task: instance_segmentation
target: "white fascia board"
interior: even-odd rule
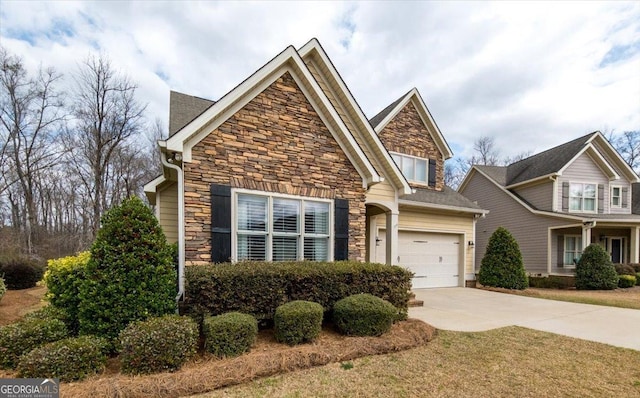
[[[401,205],[412,207],[425,208],[437,210],[446,210],[466,213],[475,214],[485,215],[489,213],[489,210],[471,208],[458,206],[444,205],[428,203],[412,201],[408,200],[401,199],[398,201],[400,206]]]
[[[461,183],[459,185],[456,191],[460,193],[462,192],[471,178],[476,169],[473,165],[467,172]]]
[[[636,182],[640,182],[640,179],[636,172],[633,169],[622,157],[619,153],[603,135],[598,131],[594,135],[589,141],[590,143],[596,139],[607,149],[609,153],[616,161],[621,169],[625,171],[625,173],[628,178],[632,183]]]
[[[425,124],[429,124],[434,131],[436,136],[432,138],[434,138],[438,147],[438,148],[445,157],[445,160],[449,159],[453,157],[453,153],[447,142],[435,121],[432,116],[429,110],[416,87],[411,90],[412,97],[413,96],[419,105],[418,110],[421,115]],[[428,120],[424,120],[425,118]]]
[[[590,141],[584,148],[579,151],[576,155],[561,168],[558,172],[559,175],[562,175],[566,169],[574,163],[579,157],[588,152],[588,153],[596,163],[600,163],[599,167],[606,173],[608,173],[609,178],[615,180],[620,179],[620,177],[611,166],[598,151]]]
[[[329,76],[324,76],[331,79],[337,84],[346,100],[351,111],[355,113],[360,120],[361,126],[368,137],[373,143],[374,147],[370,149],[373,154],[381,157],[383,162],[385,162],[395,178],[393,178],[395,185],[399,185],[403,194],[410,194],[412,190],[408,182],[391,157],[389,153],[382,143],[366,117],[352,95],[350,91],[340,76],[324,50],[316,38],[314,38],[297,51],[302,58],[311,57],[312,63],[314,60],[314,55],[321,61],[323,65],[316,65],[318,73],[322,74],[322,68],[317,66],[324,66],[329,72]],[[365,137],[364,142],[370,142]]]
[[[521,182],[507,186],[506,185],[506,189],[513,189],[518,187],[547,179],[551,180],[561,174],[555,172],[553,173],[552,173]]]
[[[165,175],[160,175],[153,180],[148,183],[144,185],[143,190],[145,194],[149,200],[150,204],[155,205],[157,191],[157,187],[161,184],[166,181]]]

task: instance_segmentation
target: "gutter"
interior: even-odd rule
[[[171,159],[167,159],[166,152],[161,151],[161,159],[162,163],[165,167],[173,169],[177,171],[178,193],[178,273],[178,292],[175,299],[177,306],[185,291],[184,287],[185,271],[185,231],[184,227],[185,223],[184,210],[184,180],[182,168],[172,162],[176,161],[175,156]],[[178,312],[178,307],[176,307],[176,312]]]

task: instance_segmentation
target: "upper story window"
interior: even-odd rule
[[[331,206],[329,201],[319,201],[272,195],[262,195],[243,193],[239,193],[237,197],[235,217],[236,232],[235,247],[237,260],[291,261],[300,260],[324,261],[329,260]]]
[[[429,161],[426,159],[402,154],[394,153],[390,153],[393,159],[401,170],[403,174],[410,182],[414,182],[424,184],[428,184],[428,167]]]
[[[623,188],[615,186],[611,188],[611,207],[620,208],[622,207],[622,189]]]
[[[596,203],[597,199],[596,195],[597,189],[597,185],[592,183],[570,183],[569,196],[569,211],[596,212]]]

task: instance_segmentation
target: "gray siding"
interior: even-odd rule
[[[552,211],[553,197],[553,182],[549,180],[546,182],[521,188],[514,189],[515,192],[525,200],[539,210]]]
[[[475,202],[482,208],[491,211],[485,218],[479,219],[476,226],[476,253],[475,270],[478,271],[490,236],[500,225],[509,230],[518,242],[522,253],[525,267],[528,272],[533,274],[542,273],[547,273],[547,252],[549,227],[554,226],[566,225],[567,221],[533,214],[486,178],[475,171],[461,193]]]

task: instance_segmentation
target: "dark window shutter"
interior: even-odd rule
[[[621,198],[622,208],[628,208],[628,189],[627,187],[623,187],[621,190],[622,200]]]
[[[598,199],[597,197],[598,205],[598,213],[603,213],[604,211],[604,185],[602,184],[598,184],[597,189],[598,187]]]
[[[564,237],[563,235],[559,235],[557,241],[557,263],[558,267],[563,267],[564,265]]]
[[[562,185],[562,211],[566,213],[569,209],[569,182],[563,182]]]
[[[436,160],[434,159],[429,159],[428,161],[429,167],[428,174],[428,184],[431,188],[436,186]]]
[[[211,191],[211,259],[213,263],[229,262],[231,257],[231,187],[223,185],[211,184],[210,193]]]
[[[334,260],[338,261],[340,260],[348,260],[348,248],[349,226],[349,204],[348,200],[342,199],[335,199],[334,204]]]

